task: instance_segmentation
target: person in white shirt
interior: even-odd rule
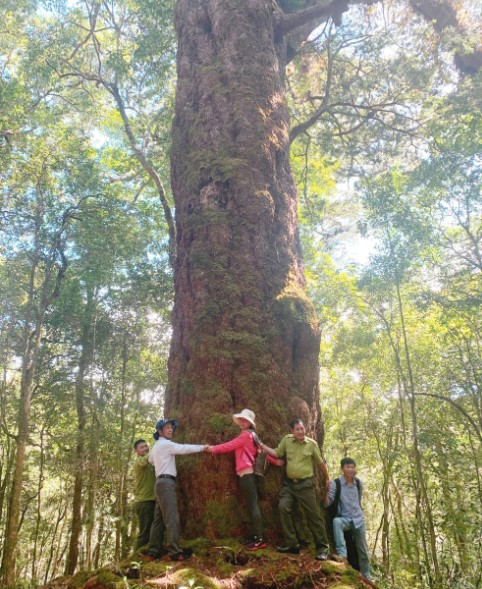
[[[166,532],[166,547],[171,560],[178,561],[186,560],[193,554],[188,550],[184,550],[179,546],[180,524],[176,491],[176,481],[177,473],[175,457],[177,455],[197,453],[206,450],[209,445],[180,444],[174,443],[172,438],[178,422],[174,419],[160,419],[156,425],[156,431],[154,435],[156,441],[149,456],[149,462],[154,465],[156,477],[155,490],[158,508],[160,509]]]

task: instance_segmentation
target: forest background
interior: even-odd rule
[[[355,457],[366,488],[364,501],[375,574],[380,587],[448,587],[469,589],[482,586],[482,469],[482,317],[481,82],[479,69],[461,58],[480,43],[481,5],[471,0],[446,2],[448,21],[438,27],[405,3],[394,0],[368,7],[353,6],[336,25],[332,19],[315,31],[288,65],[293,167],[299,190],[299,222],[309,290],[321,325],[321,399],[325,431],[324,452],[333,476],[343,455]],[[162,415],[173,291],[169,239],[170,227],[169,148],[175,84],[175,41],[171,1],[127,0],[82,2],[5,0],[0,10],[4,27],[0,42],[0,223],[0,366],[0,546],[3,553],[8,539],[7,517],[20,438],[25,436],[25,465],[20,505],[17,570],[18,586],[35,587],[62,574],[123,558],[131,551],[134,528],[129,467],[133,440],[142,435],[149,439],[156,419]],[[25,407],[22,390],[31,375],[32,403]],[[29,414],[29,427],[22,428],[26,408]]]

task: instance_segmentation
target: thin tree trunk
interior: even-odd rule
[[[405,412],[405,403],[403,395],[403,386],[402,375],[400,374],[401,368],[400,359],[398,353],[398,349],[393,348],[397,361],[397,366],[399,373],[397,387],[402,427],[402,437],[403,445],[406,455],[410,458],[410,454],[409,445],[407,439],[407,428]],[[418,542],[419,538],[415,538],[413,544],[415,548],[415,560],[418,580],[422,583],[422,567],[420,551]],[[410,459],[409,480],[411,481],[415,496],[416,504],[416,511],[420,512],[419,501],[420,499],[417,493],[417,483],[412,462]],[[407,547],[413,545],[409,540],[404,523],[405,514],[402,511],[401,494],[397,505],[398,509],[399,520],[405,532],[405,537],[407,540]],[[418,534],[421,538],[423,548],[426,555],[424,534],[422,524],[419,518],[415,517],[415,529],[418,530]],[[426,567],[429,564],[426,560]]]
[[[72,520],[69,547],[65,569],[65,575],[73,575],[77,565],[79,552],[79,541],[82,528],[82,509],[85,448],[86,413],[85,408],[85,380],[87,372],[92,360],[92,327],[94,312],[94,299],[93,294],[88,286],[87,291],[87,301],[82,324],[81,347],[81,352],[75,384],[75,395],[77,418],[77,436],[74,474],[74,488],[72,504]]]
[[[92,432],[89,438],[88,452],[90,457],[88,465],[88,479],[86,491],[87,495],[85,503],[85,511],[86,515],[85,522],[85,561],[84,566],[88,569],[92,569],[93,547],[93,537],[95,526],[95,509],[97,489],[99,464],[99,459],[97,455],[97,450],[99,442],[97,436],[100,426],[97,416],[95,405],[93,411],[91,428]]]
[[[96,569],[100,566],[99,565],[101,554],[101,549],[103,545],[103,539],[105,523],[105,517],[103,513],[99,519],[97,537],[95,548],[94,547],[92,558],[93,568]]]
[[[44,465],[45,461],[44,448],[44,430],[42,429],[40,433],[40,457],[39,476],[37,486],[37,505],[34,540],[33,552],[31,564],[31,578],[34,580],[38,579],[37,569],[38,565],[37,560],[37,555],[39,536],[40,524],[42,516],[42,491],[44,479]]]
[[[68,209],[62,217],[62,223],[54,235],[47,255],[41,258],[44,265],[41,277],[39,277],[40,253],[41,248],[40,235],[43,219],[42,203],[40,201],[41,189],[37,187],[39,197],[36,204],[34,244],[35,248],[30,271],[28,293],[23,331],[23,344],[20,389],[20,399],[17,419],[18,433],[16,437],[17,444],[14,470],[10,495],[5,536],[5,548],[0,569],[0,578],[7,587],[15,583],[16,554],[19,536],[20,510],[28,435],[30,422],[30,412],[34,379],[39,356],[40,344],[46,312],[60,293],[61,286],[67,267],[67,261],[63,252],[65,239],[64,234],[71,219],[74,208]]]
[[[7,524],[5,536],[5,547],[1,570],[4,583],[7,587],[13,585],[15,581],[16,548],[18,543],[20,524],[20,500],[22,493],[26,451],[30,418],[30,410],[33,382],[37,359],[41,333],[41,327],[37,324],[32,345],[29,344],[24,355],[24,362],[22,368],[22,372],[20,392],[20,402],[17,420],[18,426],[17,447],[7,519]]]
[[[417,492],[420,492],[421,498],[420,505],[417,501],[418,506],[423,504],[423,514],[419,508],[421,518],[425,515],[427,519],[431,551],[431,560],[435,577],[432,582],[431,574],[429,578],[431,586],[441,587],[442,581],[438,559],[435,529],[432,510],[426,486],[425,476],[422,462],[422,458],[418,442],[418,418],[416,408],[416,399],[415,388],[407,332],[405,322],[404,312],[400,289],[400,284],[397,272],[395,272],[395,283],[401,323],[404,349],[410,387],[408,391],[409,403],[411,414],[411,418],[413,438],[413,452],[415,459],[415,463],[418,480]]]
[[[465,517],[461,517],[460,508],[465,503],[457,501],[460,499],[456,492],[454,497],[451,489],[457,490],[457,481],[450,481],[450,470],[446,452],[439,439],[435,443],[438,459],[438,474],[444,482],[441,486],[442,495],[443,499],[441,507],[448,517],[447,524],[452,536],[452,540],[455,544],[461,569],[465,571],[470,570],[470,556],[466,549],[467,538],[465,532]]]
[[[66,515],[68,510],[68,506],[67,503],[64,507],[64,517],[62,518],[61,527],[59,534],[59,542],[55,546],[55,552],[53,560],[54,564],[52,572],[52,578],[55,578],[59,573],[62,563],[65,554],[68,548],[68,540],[67,533],[65,529],[67,524],[67,519]],[[65,542],[62,540],[65,538]]]
[[[127,394],[127,377],[128,349],[127,334],[123,336],[122,357],[121,390],[120,419],[120,426],[118,452],[118,458],[117,462],[120,470],[120,476],[118,488],[117,506],[116,543],[115,554],[117,560],[121,560],[126,557],[127,539],[125,514],[127,503],[127,495],[126,480],[128,469],[124,456],[129,454],[125,451],[126,429],[125,411]]]
[[[67,510],[67,506],[65,506],[64,510],[58,512],[58,514],[55,525],[52,535],[52,539],[50,543],[50,547],[49,554],[45,568],[44,577],[44,584],[48,584],[50,568],[52,564],[52,560],[54,559],[54,551],[53,547],[61,544],[61,533],[57,540],[57,536],[59,529],[60,524],[64,519],[66,515]]]
[[[1,482],[0,489],[0,521],[3,521],[4,508],[7,497],[7,491],[11,483],[11,478],[15,455],[13,444],[8,443],[3,450],[3,455],[4,459],[1,465],[2,478],[0,477]]]
[[[78,423],[76,450],[75,456],[74,485],[72,504],[71,528],[68,552],[64,574],[66,575],[72,575],[76,569],[79,551],[79,541],[82,528],[82,516],[81,512],[82,506],[83,484],[84,452],[85,412],[83,402],[83,392],[79,391],[84,388],[84,383],[80,384],[76,381],[76,403]]]
[[[393,454],[392,446],[393,428],[389,428],[386,434],[386,447],[384,451],[382,445],[382,441],[378,432],[375,427],[371,429],[377,444],[377,448],[383,471],[382,495],[383,509],[380,525],[380,529],[382,533],[382,560],[384,573],[388,574],[390,567],[390,523],[389,519],[390,511],[390,481],[392,477],[392,470],[393,462],[390,458]],[[373,551],[376,550],[374,545]]]

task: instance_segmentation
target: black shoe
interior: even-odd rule
[[[324,561],[328,560],[328,556],[327,553],[322,551],[323,552],[320,552],[315,556],[316,560],[323,561]]]
[[[276,550],[281,553],[298,554],[300,553],[300,549],[299,546],[292,547],[288,546],[278,546]]]
[[[185,561],[189,559],[192,555],[192,553],[190,554],[185,551],[180,551],[182,552],[175,553],[170,555],[170,560],[173,561]]]

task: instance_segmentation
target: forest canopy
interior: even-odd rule
[[[298,225],[307,286],[320,331],[320,400],[323,417],[323,448],[332,477],[337,474],[340,457],[354,456],[366,486],[364,502],[375,579],[380,587],[472,589],[482,584],[482,199],[480,188],[482,161],[481,5],[475,0],[450,0],[331,3],[280,0],[272,3],[283,15],[277,32],[286,36],[286,99],[289,112],[290,162],[298,192]],[[37,587],[57,577],[124,558],[132,552],[135,524],[132,509],[132,443],[140,436],[150,440],[156,420],[163,415],[168,369],[177,249],[176,208],[170,178],[176,83],[175,1],[131,0],[5,0],[0,8],[4,28],[0,41],[0,478],[0,547],[3,579],[11,579],[13,554],[6,549],[15,545],[15,580],[23,587]],[[219,183],[230,181],[239,161],[211,160]]]

